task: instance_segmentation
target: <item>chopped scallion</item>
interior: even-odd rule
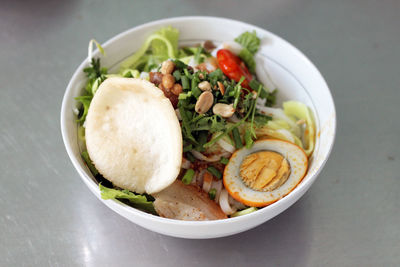
[[[188,78],[192,79],[192,74],[190,74],[188,69],[186,68],[184,69],[184,73]]]
[[[189,152],[187,153],[186,154],[186,158],[191,162],[195,162],[196,160],[196,158]]]
[[[214,188],[212,188],[208,193],[210,199],[213,200],[215,199],[216,195],[216,189]]]
[[[227,165],[229,163],[229,159],[224,157],[221,157],[220,162],[221,163],[225,165]]]
[[[181,78],[182,86],[183,90],[187,90],[191,88],[190,87],[189,78],[186,76],[181,76]]]
[[[240,135],[238,128],[234,128],[232,131],[232,133],[235,145],[236,148],[239,149],[243,147],[243,145]]]
[[[182,182],[187,185],[189,185],[191,183],[195,173],[196,172],[192,169],[188,169],[185,173],[182,179]]]
[[[193,88],[191,92],[192,92],[193,96],[195,96],[197,99],[201,94],[202,92],[197,86]]]
[[[222,174],[219,170],[212,166],[209,166],[207,169],[208,171],[218,179],[221,179],[222,178]]]
[[[246,146],[246,148],[249,148],[247,149],[251,148],[254,142],[252,138],[252,134],[250,129],[246,129],[244,137]]]
[[[183,147],[183,152],[187,152],[192,150],[193,149],[193,145],[191,144],[189,144]]]

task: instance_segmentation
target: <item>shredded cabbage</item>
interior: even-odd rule
[[[274,118],[265,125],[256,129],[257,138],[267,137],[271,138],[275,138],[291,142],[299,146],[304,149],[305,153],[309,156],[312,154],[314,148],[315,130],[315,126],[311,112],[307,106],[300,102],[294,101],[288,101],[283,103],[283,109],[264,107],[258,104],[257,108],[262,112],[273,117]],[[304,120],[305,124],[306,124],[303,131],[302,127],[297,123],[299,120]]]
[[[310,156],[313,151],[314,147],[315,137],[315,125],[312,113],[308,107],[304,104],[300,102],[296,101],[288,101],[283,103],[283,108],[286,115],[294,118],[298,120],[304,120],[306,124],[303,136],[304,149],[307,156]]]

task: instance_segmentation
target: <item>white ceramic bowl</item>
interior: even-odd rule
[[[297,49],[281,38],[259,27],[230,19],[210,17],[178,17],[153,22],[135,27],[116,36],[103,44],[107,56],[102,56],[96,51],[93,56],[101,57],[102,66],[108,67],[110,71],[116,70],[120,62],[139,48],[147,36],[161,27],[169,25],[180,29],[180,44],[198,43],[205,40],[211,40],[215,43],[232,40],[243,32],[256,30],[258,36],[262,38],[261,46],[258,54],[258,58],[267,70],[279,88],[278,102],[285,100],[299,100],[311,107],[315,115],[317,131],[315,151],[311,159],[308,172],[304,179],[290,194],[273,204],[248,215],[229,219],[202,222],[173,220],[151,215],[113,200],[101,200],[98,185],[82,159],[80,153],[77,136],[77,125],[73,109],[76,105],[74,98],[82,93],[86,78],[82,70],[89,65],[86,58],[75,72],[69,83],[64,96],[61,113],[61,129],[63,138],[69,157],[84,182],[89,188],[103,203],[122,216],[143,227],[162,234],[178,237],[189,238],[210,238],[226,236],[245,231],[263,223],[284,211],[299,199],[310,187],[316,179],[328,158],[334,142],[336,123],[336,117],[333,99],[326,83],[316,67]]]

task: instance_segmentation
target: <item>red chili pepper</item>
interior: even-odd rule
[[[249,83],[252,79],[252,76],[242,60],[237,56],[230,51],[226,49],[221,49],[217,51],[217,58],[219,66],[223,73],[231,79],[237,81],[238,83],[242,76],[246,77],[245,78],[241,85],[246,88],[250,89]]]

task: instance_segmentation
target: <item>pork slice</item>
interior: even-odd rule
[[[227,218],[227,217],[216,203],[209,198],[207,193],[206,193],[196,185],[185,185],[180,180],[176,180],[172,185],[160,192],[152,195],[155,197],[154,206],[158,214],[162,217],[181,220],[194,221],[214,220]]]

